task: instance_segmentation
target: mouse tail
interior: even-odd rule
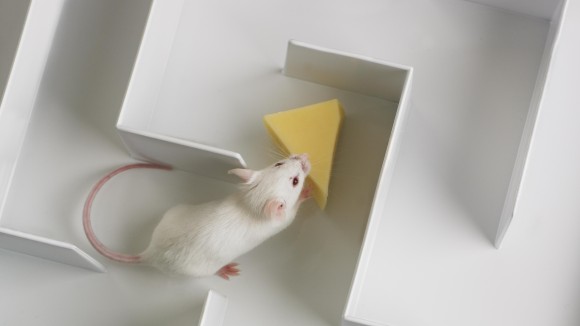
[[[137,263],[141,262],[141,256],[137,255],[128,255],[115,252],[105,246],[96,236],[92,227],[91,220],[91,209],[94,199],[104,184],[118,174],[131,169],[144,168],[171,170],[171,167],[159,164],[147,163],[137,163],[123,166],[109,173],[102,178],[94,185],[85,202],[83,210],[83,228],[88,240],[91,244],[99,253],[108,258],[115,261],[127,263]]]

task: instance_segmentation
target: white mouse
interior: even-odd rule
[[[198,277],[217,275],[225,279],[240,274],[236,264],[232,260],[249,251],[285,228],[292,222],[301,203],[312,196],[310,189],[304,186],[304,181],[310,170],[311,166],[306,154],[292,156],[258,171],[247,169],[234,169],[227,172],[238,176],[243,181],[239,191],[223,199],[196,205],[178,205],[168,210],[154,230],[149,246],[140,254],[132,256],[114,252],[102,244],[97,238],[92,228],[90,217],[92,203],[100,188],[115,175],[130,169],[141,168],[172,169],[162,165],[143,163],[124,166],[106,175],[94,186],[85,203],[83,214],[83,227],[89,241],[96,250],[106,257],[115,261],[131,263],[146,263],[168,274],[180,274]]]

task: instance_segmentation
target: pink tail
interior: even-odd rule
[[[86,236],[91,244],[99,253],[108,258],[115,261],[129,263],[137,263],[141,261],[141,257],[137,255],[127,255],[115,252],[109,249],[101,242],[97,238],[91,225],[90,214],[93,201],[99,191],[105,183],[118,174],[131,169],[140,168],[146,168],[170,170],[172,169],[171,167],[158,164],[146,163],[138,163],[134,164],[130,164],[117,169],[111,172],[98,181],[92,189],[85,202],[83,213],[83,225]]]

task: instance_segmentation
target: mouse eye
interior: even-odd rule
[[[274,167],[278,167],[284,164],[283,162],[279,162],[275,164]]]
[[[294,187],[299,183],[299,179],[298,177],[294,177],[292,180],[292,184]]]

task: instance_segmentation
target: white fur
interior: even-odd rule
[[[212,275],[235,258],[249,251],[270,237],[287,227],[293,220],[300,204],[300,194],[310,166],[306,156],[293,156],[283,161],[283,165],[277,167],[273,165],[260,171],[240,169],[230,171],[239,176],[245,181],[239,192],[222,200],[210,202],[199,205],[179,205],[167,211],[153,233],[149,246],[141,255],[142,261],[150,264],[164,272],[172,274],[185,274],[199,277]],[[300,183],[293,187],[292,180],[297,175]],[[268,205],[272,203],[282,203],[282,205]]]

